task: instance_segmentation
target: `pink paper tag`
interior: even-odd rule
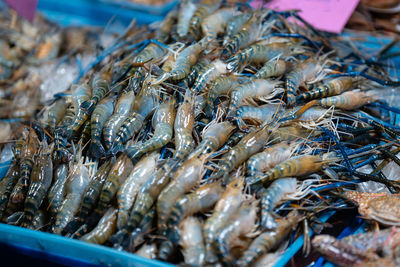
[[[35,16],[38,2],[38,0],[5,0],[9,5],[12,8],[21,16],[32,22]]]
[[[272,0],[263,6],[279,11],[292,10],[300,10],[299,15],[306,21],[316,28],[324,31],[336,33],[340,33],[344,27],[360,0]],[[255,8],[259,7],[263,1],[259,0],[255,0],[250,4]]]

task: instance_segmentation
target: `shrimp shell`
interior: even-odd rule
[[[174,124],[175,142],[175,158],[184,159],[190,151],[193,145],[193,138],[192,133],[194,126],[194,118],[195,120],[194,111],[194,98],[189,99],[185,98],[184,102],[182,102],[177,111],[175,120]]]
[[[49,205],[50,211],[50,213],[53,217],[56,216],[64,198],[68,173],[68,168],[67,164],[61,164],[55,169],[54,178],[54,182],[50,189],[49,190],[48,195],[47,197],[50,203]]]

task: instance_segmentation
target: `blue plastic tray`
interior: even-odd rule
[[[49,19],[56,22],[62,26],[83,26],[87,25],[98,26],[106,26],[111,19],[118,21],[124,25],[128,25],[134,17],[138,24],[148,24],[157,21],[161,21],[164,17],[177,3],[175,0],[162,6],[154,6],[126,3],[119,1],[118,4],[110,0],[60,0],[56,1],[52,0],[39,0],[38,5],[38,10],[42,13]]]

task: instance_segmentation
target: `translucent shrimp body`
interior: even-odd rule
[[[130,211],[141,186],[149,179],[151,174],[155,171],[156,164],[159,157],[159,153],[154,152],[148,156],[141,159],[135,166],[125,181],[121,185],[117,193],[118,211],[118,218],[117,223],[118,229],[122,229],[126,224],[128,220]]]

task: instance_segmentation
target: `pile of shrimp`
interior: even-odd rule
[[[376,57],[367,59],[348,42],[340,39],[333,45],[327,35],[312,28],[293,11],[281,12],[265,9],[252,10],[245,5],[206,0],[199,2],[183,1],[158,24],[149,26],[143,31],[131,25],[83,71],[67,91],[54,97],[53,101],[26,121],[17,141],[12,143],[14,156],[9,170],[0,183],[0,217],[3,222],[131,252],[145,257],[192,266],[220,265],[233,266],[266,266],[278,260],[293,241],[303,233],[306,238],[310,233],[309,225],[321,231],[327,225],[318,219],[324,212],[357,206],[365,221],[380,223],[383,228],[400,224],[398,195],[400,188],[399,175],[400,129],[394,121],[400,110],[388,103],[400,84],[386,74],[385,64]],[[366,194],[376,193],[385,200],[361,201],[361,190]],[[324,252],[318,239],[304,245],[304,258],[309,253],[312,245]],[[377,253],[366,256],[361,253],[354,263],[377,260]],[[287,22],[291,16],[296,22]]]

